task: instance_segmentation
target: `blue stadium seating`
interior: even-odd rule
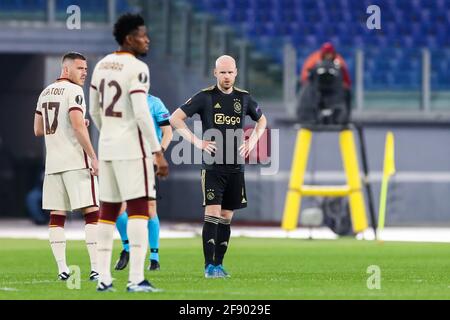
[[[0,0],[0,12],[28,12],[45,11],[47,6],[47,0]],[[55,0],[56,8],[56,12],[65,12],[68,6],[72,5],[76,5],[80,6],[85,13],[101,13],[107,11],[107,0],[98,0],[94,1],[84,0]],[[116,7],[118,12],[122,12],[126,11],[129,7],[128,0],[116,0]]]
[[[420,88],[421,78],[421,48],[428,47],[432,54],[432,88],[438,90],[450,90],[450,0],[385,0],[381,1],[365,0],[188,0],[198,9],[207,11],[219,17],[222,22],[232,25],[255,43],[256,47],[273,58],[276,62],[282,62],[282,40],[292,42],[299,52],[299,68],[306,56],[326,41],[332,41],[346,60],[354,76],[354,48],[362,48],[366,54],[365,88],[374,90],[383,89],[414,90]],[[382,30],[369,30],[366,26],[367,15],[366,10],[370,4],[377,4],[381,7],[382,21]]]
[[[59,0],[55,1],[56,5],[56,12],[61,12],[65,14],[68,7],[72,5],[76,5],[80,7],[82,15],[90,14],[93,13],[98,15],[102,14],[106,19],[107,7],[107,1],[104,0],[98,1],[72,0]]]
[[[13,11],[20,11],[25,12],[38,11],[46,7],[47,0],[3,0],[1,1],[0,2],[0,11],[4,12]]]

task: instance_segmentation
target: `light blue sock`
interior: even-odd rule
[[[148,235],[149,239],[150,251],[150,260],[154,260],[159,261],[159,237],[160,225],[158,216],[156,214],[156,216],[148,221],[148,229],[149,233]]]
[[[123,247],[125,251],[129,252],[129,243],[127,233],[127,229],[128,215],[126,211],[123,212],[123,213],[119,215],[116,221],[116,227],[120,235],[122,241]]]

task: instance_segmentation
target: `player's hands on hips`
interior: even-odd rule
[[[98,160],[97,158],[93,158],[92,160],[91,158],[91,166],[90,171],[91,175],[96,176],[98,176]]]
[[[216,142],[214,141],[200,140],[196,140],[194,144],[196,147],[202,150],[203,150],[209,154],[216,151],[217,147],[216,146]]]
[[[157,167],[156,174],[156,176],[161,177],[167,177],[169,173],[168,163],[167,162],[162,152],[161,151],[154,153],[154,162]]]

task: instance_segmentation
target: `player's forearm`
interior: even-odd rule
[[[74,128],[75,137],[82,147],[90,159],[97,159],[95,152],[90,140],[89,133],[86,126],[81,126]]]
[[[160,128],[163,130],[162,131],[162,135],[161,146],[166,151],[173,137],[173,135],[172,128],[169,126],[164,126]]]
[[[44,130],[39,128],[35,128],[34,131],[36,137],[39,137],[44,136]]]
[[[34,126],[34,133],[36,137],[44,136],[44,131],[43,120],[42,116],[38,115],[35,115]]]
[[[267,120],[265,116],[263,115],[262,115],[259,120],[258,120],[252,133],[250,137],[253,141],[257,142],[263,134],[266,128],[267,124]]]
[[[198,141],[199,140],[192,132],[187,126],[184,120],[176,116],[175,112],[174,115],[170,118],[170,122],[171,124],[182,137],[191,143],[195,145]]]
[[[136,93],[131,95],[131,99],[136,121],[139,128],[144,138],[149,141],[152,153],[161,151],[161,146],[158,141],[156,134],[155,126],[151,115],[147,105],[146,95],[142,93]]]
[[[161,146],[158,142],[156,137],[156,133],[153,125],[153,122],[149,123],[148,119],[144,119],[141,117],[136,117],[136,120],[139,128],[144,138],[145,139],[150,142],[150,145],[152,153],[156,152],[161,151]]]

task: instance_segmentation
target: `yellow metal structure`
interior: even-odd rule
[[[349,196],[349,201],[353,231],[356,233],[363,231],[368,227],[364,198],[362,190],[362,186],[353,132],[348,129],[340,131],[340,147],[343,164],[347,179],[347,184],[339,186],[318,186],[304,185],[304,180],[312,138],[312,131],[308,129],[303,128],[298,131],[294,153],[290,179],[288,192],[287,192],[282,224],[282,228],[286,230],[293,230],[297,227],[302,197],[305,196],[321,196],[340,197]]]
[[[392,132],[388,132],[386,136],[385,149],[383,176],[382,181],[380,194],[379,217],[378,219],[377,234],[380,234],[384,228],[386,211],[387,197],[389,180],[392,175],[395,174],[396,169],[395,169],[394,146],[394,136]]]

